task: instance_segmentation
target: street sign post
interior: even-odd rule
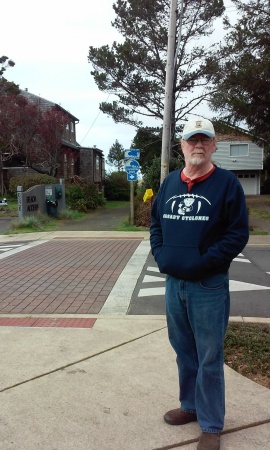
[[[138,177],[137,178],[137,173],[135,172],[128,172],[127,175],[127,180],[130,181],[137,181]]]
[[[130,224],[133,225],[134,223],[134,181],[137,181],[137,175],[140,168],[139,162],[137,160],[140,156],[140,150],[138,149],[127,149],[124,154],[125,158],[125,170],[127,173],[127,180],[130,181]]]

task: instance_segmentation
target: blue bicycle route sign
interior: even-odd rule
[[[125,152],[125,159],[139,159],[140,157],[140,150],[138,149],[127,149],[123,152]]]

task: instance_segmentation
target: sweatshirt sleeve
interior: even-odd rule
[[[158,253],[161,248],[163,243],[162,230],[160,216],[159,211],[159,207],[160,195],[161,187],[153,203],[151,211],[151,215],[150,236],[150,240],[151,250],[154,257]]]
[[[230,263],[243,249],[247,243],[249,238],[249,234],[248,213],[243,190],[237,179],[228,189],[226,201],[224,208],[224,218],[225,226],[221,238],[213,244],[209,246],[207,252],[202,255],[203,263],[207,268],[217,267],[222,265],[227,262]]]

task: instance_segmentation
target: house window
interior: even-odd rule
[[[99,170],[100,164],[99,156],[97,154],[96,156],[96,170]]]
[[[69,130],[69,123],[67,123],[66,126],[66,130]]]
[[[249,151],[249,147],[248,144],[231,144],[230,147],[230,155],[231,157],[235,157],[248,156]]]
[[[74,124],[72,121],[70,124],[70,128],[71,132],[74,132]]]

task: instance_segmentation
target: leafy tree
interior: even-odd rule
[[[161,163],[161,157],[154,157],[152,164],[148,166],[145,172],[141,188],[144,192],[147,189],[152,189],[155,197],[159,189],[160,185]],[[178,158],[174,157],[170,159],[170,165],[169,170],[170,172],[177,169],[182,168],[184,164],[184,160],[181,156],[181,154],[177,157]]]
[[[40,115],[39,120],[38,134],[39,138],[38,146],[36,146],[35,151],[31,153],[31,158],[29,154],[28,157],[29,165],[42,173],[46,173],[52,176],[57,176],[57,171],[61,163],[60,160],[63,150],[61,143],[61,141],[64,131],[69,120],[68,115],[59,110],[55,107],[52,108],[48,109]]]
[[[162,129],[157,127],[157,128],[142,127],[138,129],[136,134],[132,142],[131,147],[132,148],[140,149],[140,157],[139,161],[142,174],[144,174],[147,169],[152,163],[154,158],[160,156],[161,152],[162,134]]]
[[[27,103],[25,99],[21,96],[0,91],[0,187],[2,195],[4,191],[3,178],[3,163],[12,158],[12,156],[19,153],[18,137],[19,137],[21,129],[20,125],[21,121],[25,119],[26,115],[24,114]],[[31,126],[30,121],[28,126]]]
[[[0,76],[2,76],[7,67],[13,67],[15,66],[15,62],[10,59],[6,56],[2,56],[1,58],[0,56]]]
[[[245,2],[237,0],[232,0],[240,14],[240,18],[236,24],[232,25],[227,17],[223,20],[228,31],[225,42],[220,51],[212,61],[215,74],[214,80],[218,90],[213,96],[210,104],[212,109],[219,113],[220,117],[232,124],[246,125],[253,134],[255,139],[264,138],[270,147],[270,135],[269,131],[270,115],[270,16],[269,2],[263,0],[249,0]]]
[[[106,174],[105,179],[105,198],[108,200],[129,200],[130,196],[130,183],[131,182],[127,181],[127,176],[125,172],[113,172],[110,174]]]
[[[140,159],[139,161],[142,174],[146,173],[153,163],[154,158],[158,158],[161,154],[162,134],[162,129],[158,127],[156,128],[142,127],[138,129],[136,134],[132,142],[131,148],[135,148],[140,149]],[[174,139],[172,150],[172,157],[176,157],[179,153],[180,147],[179,140]]]
[[[3,161],[9,159],[14,155],[19,155],[25,160],[27,165],[39,172],[55,176],[60,163],[61,151],[61,139],[69,117],[54,107],[43,112],[39,110],[38,105],[30,103],[21,95],[0,92],[0,151]]]
[[[3,74],[8,67],[14,67],[15,63],[6,56],[2,56],[1,58],[0,56],[0,93],[2,93],[19,94],[20,92],[19,86],[12,82],[7,81],[3,76]]]
[[[124,147],[116,140],[114,144],[111,147],[109,151],[107,161],[106,161],[108,165],[111,165],[116,167],[118,172],[123,170],[124,166]]]
[[[99,89],[116,95],[118,99],[111,102],[104,102],[100,104],[101,111],[112,117],[115,122],[121,122],[141,127],[142,123],[136,116],[151,117],[162,121],[164,106],[164,91],[166,70],[167,48],[167,41],[170,0],[118,0],[112,5],[117,17],[112,24],[124,38],[122,43],[113,42],[112,46],[107,45],[97,48],[90,46],[88,58],[93,67],[92,75]],[[185,119],[186,115],[195,108],[198,104],[209,96],[206,86],[211,78],[209,71],[213,69],[208,62],[214,51],[215,45],[204,46],[201,41],[202,37],[209,36],[213,30],[212,25],[215,18],[221,16],[224,10],[223,0],[195,0],[184,2],[182,24],[182,36],[176,62],[173,98],[172,125],[173,132],[177,121]],[[180,18],[178,13],[177,27],[178,33],[180,26]],[[208,82],[205,78],[208,73]]]

